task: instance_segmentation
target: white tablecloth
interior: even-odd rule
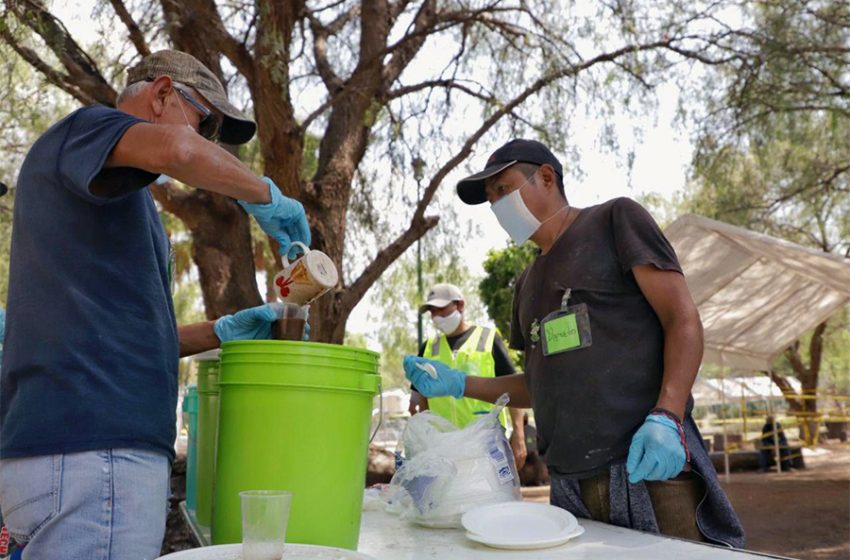
[[[561,559],[636,560],[673,560],[684,558],[691,560],[732,560],[763,559],[766,555],[711,546],[625,529],[588,520],[578,520],[587,532],[574,540],[553,548],[534,550],[499,550],[468,540],[463,530],[431,529],[413,525],[381,511],[363,511],[358,551],[366,553],[380,560],[413,560],[436,559],[459,560],[526,560],[530,558],[537,560]]]

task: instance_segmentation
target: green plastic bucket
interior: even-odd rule
[[[238,543],[241,539],[239,491],[247,490],[278,489],[293,491],[293,497],[286,542],[331,546],[357,550],[372,414],[373,396],[380,391],[379,354],[370,351],[320,343],[285,341],[233,341],[222,345],[220,388],[221,392],[219,434],[212,533],[213,544]]]
[[[219,408],[219,353],[218,350],[197,355],[194,359],[197,365],[198,421],[196,479],[196,508],[195,512],[197,522],[206,527],[210,526],[212,518],[212,505]]]
[[[183,410],[188,432],[187,445],[186,470],[186,506],[189,511],[196,512],[196,490],[197,486],[196,482],[197,468],[197,423],[198,401],[197,387],[194,385],[188,386],[187,393],[183,399]]]

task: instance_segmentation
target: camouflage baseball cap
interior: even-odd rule
[[[256,132],[256,124],[228,101],[223,86],[213,73],[196,58],[184,52],[173,50],[162,50],[144,57],[138,64],[127,71],[127,86],[142,81],[152,81],[161,76],[168,76],[173,80],[193,88],[224,116],[220,136],[221,142],[229,144],[241,144],[250,140]]]

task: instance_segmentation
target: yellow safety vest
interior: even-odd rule
[[[426,342],[423,357],[441,362],[468,375],[491,378],[495,376],[495,363],[492,353],[496,333],[495,329],[473,326],[473,332],[456,352],[452,352],[445,335],[439,334]],[[436,397],[428,399],[428,406],[430,410],[462,428],[493,408],[493,404],[471,398]],[[501,425],[508,427],[507,408],[500,415]]]

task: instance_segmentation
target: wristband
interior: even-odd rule
[[[659,414],[667,416],[674,420],[677,424],[681,425],[683,423],[679,416],[671,411],[667,409],[660,407],[655,407],[649,411],[649,415],[655,414]]]
[[[680,439],[686,454],[686,463],[690,463],[691,457],[685,436],[684,429],[682,422],[676,414],[666,409],[659,407],[657,407],[650,410],[649,415],[661,415],[669,418],[675,422],[680,436]]]

